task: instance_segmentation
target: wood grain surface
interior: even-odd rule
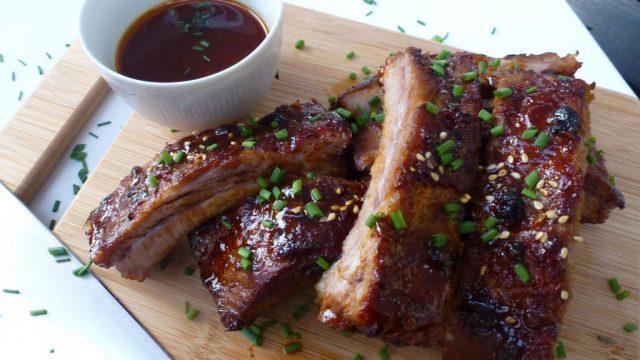
[[[640,150],[637,144],[640,133],[640,105],[638,100],[598,88],[592,107],[592,131],[598,138],[598,145],[605,150],[609,168],[627,199],[627,210],[614,212],[605,226],[583,226],[581,233],[586,242],[575,244],[571,255],[575,270],[571,301],[560,336],[571,359],[637,359],[639,333],[627,334],[622,329],[623,323],[640,321],[639,286],[640,236]],[[143,283],[123,279],[116,271],[92,267],[94,272],[113,294],[172,356],[178,359],[233,359],[240,358],[275,359],[279,358],[350,359],[358,352],[368,359],[377,359],[382,341],[358,335],[345,337],[317,322],[313,310],[301,321],[295,321],[290,313],[301,304],[313,304],[313,290],[302,287],[265,314],[265,318],[286,322],[302,334],[303,351],[294,355],[282,355],[282,345],[286,343],[275,327],[267,330],[263,347],[254,347],[239,333],[225,332],[220,324],[214,304],[200,281],[197,273],[190,277],[183,274],[184,267],[196,265],[184,242],[171,256],[169,266],[163,271],[157,270]],[[270,112],[276,105],[315,98],[326,104],[327,97],[351,83],[346,79],[350,71],[354,71],[363,76],[359,69],[365,65],[373,69],[383,62],[389,52],[411,45],[435,52],[446,46],[287,5],[285,12],[284,42],[279,77],[253,115],[260,116]],[[144,164],[167,143],[189,134],[188,129],[175,134],[135,114],[125,126],[54,231],[83,261],[88,259],[88,244],[82,228],[89,211],[97,206],[100,200],[117,186],[120,178],[128,173],[131,166]],[[439,350],[410,347],[400,348],[392,347],[389,352],[392,359],[439,359]],[[607,278],[619,277],[622,286],[632,291],[632,296],[624,301],[617,301],[607,286]],[[183,311],[185,300],[203,312],[195,321],[186,321]],[[606,345],[596,339],[599,334],[615,339],[616,345]],[[303,51],[294,49],[294,42],[303,38],[307,44]],[[351,49],[357,53],[353,60],[347,60],[345,56]]]
[[[79,43],[77,42],[70,47],[65,55],[50,72],[46,79],[0,132],[0,180],[24,202],[28,203],[39,190],[63,154],[108,92],[109,88],[99,75],[94,66],[84,53]]]

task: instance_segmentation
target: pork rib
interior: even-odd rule
[[[365,188],[364,184],[337,178],[322,177],[310,181],[305,179],[301,192],[294,195],[290,182],[281,188],[280,200],[287,205],[281,210],[274,209],[274,198],[260,205],[252,198],[242,204],[208,221],[188,238],[194,255],[200,266],[202,280],[216,302],[222,323],[227,330],[236,330],[251,325],[262,310],[279,300],[283,294],[319,278],[323,270],[317,263],[319,257],[332,264],[340,256],[342,242],[353,225]],[[317,188],[323,197],[316,203],[324,215],[320,218],[311,218],[303,211],[305,204],[313,201],[310,191]],[[244,270],[240,265],[242,257],[237,253],[240,246],[252,251],[250,269]],[[269,229],[270,223],[262,224],[264,220],[273,221],[273,227]]]
[[[443,210],[445,203],[459,201],[470,187],[477,167],[480,129],[476,118],[460,110],[466,104],[477,104],[471,112],[479,112],[479,89],[477,84],[465,84],[465,98],[455,102],[442,90],[452,86],[452,81],[462,81],[460,75],[475,65],[467,59],[459,63],[451,79],[438,78],[417,49],[410,48],[391,57],[387,61],[382,79],[384,86],[385,119],[380,144],[371,172],[371,180],[359,217],[344,243],[342,256],[323,277],[317,286],[321,321],[333,327],[356,330],[370,336],[377,335],[395,343],[429,345],[439,340],[444,322],[444,306],[452,290],[453,265],[458,253],[458,231],[456,223]],[[380,212],[387,213],[401,211],[408,229],[397,229],[388,216],[380,219],[372,229],[364,223],[369,216]],[[442,151],[464,161],[460,168],[440,162],[436,148],[449,140],[455,145],[452,150]],[[433,242],[434,235],[447,237],[446,243]],[[427,111],[425,105],[429,102],[438,107],[439,111]]]
[[[186,137],[164,148],[163,152],[174,158],[182,151],[184,155],[182,161],[169,160],[169,164],[159,161],[159,155],[143,167],[134,167],[129,175],[122,179],[118,188],[104,199],[90,215],[85,225],[85,231],[89,238],[91,257],[96,264],[106,267],[114,265],[125,277],[142,281],[155,263],[163,259],[182,237],[192,231],[204,220],[225,211],[258,191],[257,177],[267,175],[276,166],[287,172],[296,173],[313,170],[322,175],[342,175],[346,169],[339,159],[350,142],[351,134],[347,124],[338,114],[324,111],[319,104],[309,103],[278,107],[274,113],[261,118],[256,124],[244,126],[225,126]],[[275,138],[274,131],[287,130],[287,136],[282,140]]]

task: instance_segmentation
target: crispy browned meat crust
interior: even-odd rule
[[[371,180],[359,218],[344,243],[342,257],[323,277],[317,286],[320,309],[319,320],[336,328],[357,330],[370,336],[377,335],[395,343],[429,345],[439,341],[443,331],[446,301],[452,292],[453,268],[459,249],[457,224],[442,210],[446,202],[457,202],[471,187],[477,166],[480,141],[480,127],[475,118],[462,110],[468,104],[476,104],[471,113],[479,112],[479,86],[473,83],[465,84],[465,95],[458,106],[443,90],[459,80],[454,76],[441,80],[429,70],[419,50],[409,49],[388,59],[382,79],[385,89],[384,97],[386,116],[380,144],[371,173]],[[382,218],[372,230],[364,224],[370,214],[380,212],[387,213],[401,210],[408,226],[407,230],[396,230],[389,217]],[[450,152],[455,158],[465,160],[461,168],[453,171],[449,165],[439,163],[436,147],[449,139],[456,145]],[[473,64],[469,58],[460,57],[453,74],[459,75],[469,70]],[[437,247],[432,240],[434,234],[444,234],[448,240],[446,244]],[[424,107],[430,101],[441,108],[437,114],[430,113]]]
[[[585,198],[581,219],[581,223],[587,223],[600,224],[606,221],[612,209],[617,208],[624,209],[625,205],[625,201],[622,194],[609,179],[609,174],[606,166],[604,157],[595,146],[589,149],[589,153],[595,157],[596,161],[589,164],[584,182]]]
[[[279,300],[288,291],[298,291],[300,287],[318,278],[324,270],[315,262],[319,256],[331,264],[340,256],[342,242],[351,228],[357,216],[353,210],[360,206],[365,187],[362,183],[336,178],[323,177],[310,181],[302,177],[304,184],[302,192],[294,196],[289,182],[281,188],[283,194],[281,199],[286,202],[286,207],[280,213],[272,209],[274,198],[260,206],[252,197],[240,206],[230,210],[210,220],[189,237],[193,253],[200,267],[202,281],[211,293],[217,305],[222,323],[227,330],[237,330],[252,323],[262,310]],[[309,218],[302,209],[312,200],[310,191],[315,188],[321,192],[323,198],[316,203],[324,214],[322,218]],[[242,270],[238,247],[245,247],[252,251],[252,267],[248,270]],[[274,227],[270,229],[260,224],[266,219],[274,222]]]
[[[513,95],[494,99],[492,126],[503,125],[505,134],[491,140],[486,149],[487,168],[482,177],[483,190],[474,212],[478,232],[467,239],[458,271],[458,287],[453,305],[444,353],[444,359],[551,359],[561,321],[570,291],[568,254],[580,223],[587,150],[583,143],[589,136],[589,115],[588,108],[592,87],[581,80],[557,80],[526,69],[503,66],[488,75],[488,81],[497,88],[511,88]],[[541,149],[531,140],[522,140],[522,132],[532,126],[551,137],[547,147]],[[535,170],[539,171],[540,182],[533,186],[537,199],[533,200],[522,194],[526,176]],[[490,215],[498,220],[495,235],[488,236],[489,229],[484,228],[484,222]],[[533,86],[539,87],[536,92],[527,95],[526,90]]]
[[[182,150],[185,154],[183,161],[169,165],[159,163],[159,155],[143,167],[134,167],[129,175],[122,179],[118,188],[104,199],[90,215],[85,226],[91,247],[91,257],[98,265],[106,267],[114,265],[127,278],[143,280],[153,265],[165,257],[181,238],[196,228],[201,222],[230,208],[258,191],[257,176],[267,176],[276,165],[287,172],[314,171],[322,175],[343,175],[346,169],[340,159],[351,139],[351,134],[345,121],[334,113],[325,111],[319,104],[309,103],[278,107],[275,112],[264,117],[254,126],[225,126],[186,137],[164,148],[172,156]],[[286,128],[289,137],[281,141],[274,136],[274,131]],[[250,148],[242,145],[249,137],[255,141],[255,146]],[[149,176],[155,176],[157,187],[149,186]]]

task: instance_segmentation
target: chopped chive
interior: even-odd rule
[[[81,277],[85,276],[88,272],[89,269],[93,262],[93,259],[90,259],[86,264],[79,268],[73,270],[72,273],[77,277]]]
[[[371,71],[367,66],[363,66],[362,68],[361,66],[361,70],[365,75],[369,75],[371,72]]]
[[[232,228],[232,224],[226,220],[222,219],[224,220],[221,220],[220,222],[226,229],[230,229]]]
[[[211,62],[211,60],[208,56],[204,55],[202,55],[202,57],[205,61],[210,62]]]
[[[634,323],[625,323],[623,327],[624,331],[628,333],[632,333],[638,330],[638,325]]]
[[[432,63],[431,68],[435,74],[439,76],[440,77],[444,77],[445,73],[444,67],[441,65],[436,63]]]
[[[494,217],[490,216],[484,221],[484,226],[487,230],[495,228],[495,227],[498,223],[498,219]]]
[[[16,80],[16,74],[13,70],[12,72],[12,81],[15,82]]]
[[[466,234],[470,234],[475,233],[476,229],[476,225],[474,221],[467,220],[460,223],[459,228],[459,233],[464,235]]]
[[[466,81],[471,81],[476,79],[477,75],[477,73],[473,71],[471,72],[467,72],[463,74],[463,80]]]
[[[1,53],[0,55],[0,63],[3,63],[4,61],[4,57]]]
[[[615,344],[615,341],[611,338],[606,336],[600,335],[598,335],[597,338],[600,342],[605,343],[603,344],[611,345]]]
[[[299,50],[301,50],[303,49],[305,45],[305,41],[303,39],[299,39],[295,44],[295,48]]]
[[[254,146],[258,143],[254,140],[246,140],[241,143],[241,146],[248,149],[251,148],[256,147]]]
[[[373,10],[372,10],[368,12],[364,15],[368,17],[369,16],[373,13]]]
[[[278,121],[274,120],[270,123],[271,128],[274,128],[275,129],[279,127],[279,125]]]
[[[315,115],[309,119],[310,123],[311,121],[312,123],[317,121],[320,120],[320,119],[322,115],[320,114],[316,114],[318,115]]]
[[[449,165],[450,163],[454,161],[454,156],[450,153],[448,152],[440,156],[440,161],[443,166]]]
[[[44,71],[42,67],[38,65],[37,68],[39,75],[43,75],[44,73]]]
[[[286,140],[289,136],[287,129],[283,129],[276,131],[275,134],[276,139],[281,141]]]
[[[357,354],[351,359],[354,360],[364,360],[364,357],[362,355],[358,354]]]
[[[312,181],[316,179],[316,174],[314,172],[310,172],[306,174],[306,178],[309,180],[313,180]]]
[[[275,184],[279,184],[282,180],[285,174],[285,172],[278,167],[275,167],[273,170],[271,175],[270,178],[271,183]]]
[[[534,190],[528,188],[524,188],[521,192],[521,194],[533,200],[536,200],[538,197]]]
[[[328,99],[329,104],[333,104],[332,105],[336,103],[337,102],[337,98],[334,96],[330,96]]]
[[[205,150],[206,148],[206,146],[204,144],[200,144],[198,147],[200,148],[198,149]]]
[[[587,159],[590,164],[596,163],[597,161],[597,159],[595,155],[591,153],[590,153],[587,155]]]
[[[89,135],[97,139],[100,137],[96,134],[92,132],[88,132]]]
[[[505,134],[504,126],[502,124],[491,129],[490,131],[493,137],[497,137],[502,136]]]
[[[290,338],[292,332],[289,325],[286,323],[281,323],[280,326],[280,332],[282,336],[286,338]]]
[[[496,31],[496,27],[493,27],[492,31],[491,32],[492,35],[494,35]]]
[[[460,169],[463,165],[464,164],[464,160],[460,159],[455,159],[457,160],[453,160],[449,165],[452,171],[456,171]]]
[[[373,213],[369,215],[365,221],[365,225],[370,228],[373,228],[379,219],[377,215],[374,213]]]
[[[451,52],[445,49],[444,49],[440,51],[436,57],[437,60],[444,60],[450,57],[452,54]]]
[[[272,229],[274,226],[275,225],[273,221],[266,219],[265,219],[261,221],[262,226],[268,229]]]
[[[25,63],[27,62],[22,61],[24,60],[18,59],[16,60],[19,62],[24,66],[28,65]]]
[[[529,173],[525,178],[525,182],[528,188],[530,189],[534,189],[536,185],[539,181],[540,180],[539,175],[539,170],[535,169]]]
[[[448,152],[450,150],[454,147],[455,147],[455,141],[451,139],[449,139],[438,146],[436,147],[436,151],[441,155]]]
[[[11,289],[3,289],[4,294],[5,293],[12,294],[20,294],[20,291],[19,290]]]
[[[262,177],[258,177],[256,180],[257,184],[262,188],[265,188],[270,185],[269,184],[268,180],[267,180]]]
[[[262,344],[262,336],[259,335],[253,332],[253,330],[249,327],[243,327],[241,331],[242,333],[253,344],[257,346],[261,346]]]
[[[496,89],[493,93],[495,97],[500,98],[506,97],[511,95],[513,92],[511,88],[498,88],[500,89]]]
[[[18,99],[18,101],[21,101],[23,97],[24,93],[22,90],[19,92]]]
[[[309,307],[305,304],[304,304],[296,308],[292,314],[293,316],[296,320],[300,320],[308,313],[309,309]],[[325,260],[321,258],[317,258],[323,260]],[[318,262],[318,260],[315,261]]]
[[[430,102],[427,102],[426,105],[426,109],[429,113],[434,114],[440,113],[439,112],[439,108],[434,104]]]
[[[337,113],[344,118],[350,118],[352,114],[351,112],[343,108],[339,108],[335,110],[336,112]]]
[[[490,67],[493,67],[494,68],[499,66],[500,64],[500,59],[498,58],[499,59],[495,59],[488,63],[489,68]]]
[[[376,114],[374,117],[375,122],[379,124],[381,124],[384,120],[385,116],[384,113],[379,113],[381,114]]]
[[[492,119],[493,119],[493,114],[485,109],[481,109],[479,113],[478,112],[478,117],[480,117],[483,121],[488,122]]]
[[[46,309],[37,309],[39,310],[34,310],[30,311],[30,315],[33,316],[39,316],[44,315],[48,313]]]
[[[417,22],[419,25],[426,26],[426,23],[425,22],[421,20],[417,20]]]
[[[239,125],[240,133],[241,136],[246,138],[251,136],[252,134],[252,129],[243,125]]]
[[[446,245],[447,243],[447,237],[443,234],[440,233],[432,235],[432,241],[434,245],[436,248],[440,248]]]
[[[355,56],[355,55],[354,51],[349,51],[351,52],[347,53],[346,58],[350,60],[354,58]]]
[[[614,176],[608,176],[608,180],[609,182],[612,186],[616,186],[616,177]]]
[[[531,86],[533,87],[530,87],[524,91],[528,94],[531,94],[536,92],[538,89],[538,87],[536,86]]]
[[[285,202],[281,200],[277,200],[273,203],[272,207],[274,211],[279,212],[283,210],[286,206]]]
[[[369,99],[368,103],[371,108],[376,107],[376,106],[380,105],[381,101],[380,97],[377,95]]]
[[[210,45],[210,43],[205,40],[202,40],[198,43],[200,43],[200,45],[206,48],[208,48]]]
[[[397,210],[389,213],[389,215],[396,230],[398,230],[407,229],[407,225],[402,212],[401,210]]]
[[[323,198],[322,194],[319,189],[315,188],[313,188],[310,193],[311,193],[312,200],[316,202],[321,200]]]
[[[484,74],[486,73],[486,69],[487,65],[485,61],[482,61],[478,63],[478,71],[480,74]]]
[[[302,192],[302,179],[296,179],[292,184],[292,192],[294,196]]]
[[[182,162],[185,156],[185,152],[181,150],[176,153],[175,153],[173,157],[173,161],[176,163],[178,163]]]
[[[51,220],[50,221],[49,228],[50,230],[54,230],[54,229],[56,225],[56,221],[57,220],[53,219]]]
[[[566,350],[565,352],[564,344],[560,341],[558,341],[558,343],[556,347],[556,358],[559,359],[566,359],[567,357]]]
[[[80,190],[80,186],[76,185],[78,184],[73,184],[73,191],[74,195],[77,195]]]
[[[530,279],[530,276],[526,268],[521,264],[517,264],[514,266],[514,270],[517,275],[521,281],[521,282],[526,284]]]
[[[526,130],[525,130],[521,136],[523,140],[530,140],[534,138],[538,132],[539,131],[535,128],[531,128]]]
[[[547,147],[549,143],[550,139],[549,135],[543,132],[540,132],[537,137],[534,143],[538,148],[543,149]]]
[[[255,323],[254,323],[249,326],[249,327],[253,333],[254,333],[260,336],[263,334],[264,330],[264,329]]]
[[[56,263],[60,263],[69,262],[72,260],[69,258],[57,258],[55,259]]]
[[[401,33],[405,33],[405,30],[402,26],[398,25],[397,28]]]
[[[444,204],[444,211],[447,213],[458,213],[461,207],[461,205],[457,203],[452,202],[448,202]]]
[[[160,159],[159,163],[163,163],[167,165],[172,165],[173,163],[173,158],[172,158],[167,150],[163,150],[160,154],[159,159]]]
[[[243,270],[248,270],[250,269],[252,265],[251,260],[250,260],[246,258],[242,258],[240,262],[240,264]]]
[[[380,360],[389,360],[388,349],[388,344],[384,344],[382,348],[380,349],[378,353]]]
[[[629,290],[624,290],[616,294],[616,299],[619,300],[623,300],[629,297],[631,294]]]
[[[495,238],[499,234],[498,230],[494,229],[491,229],[481,235],[481,240],[485,243],[489,242],[490,241]]]
[[[184,268],[183,273],[185,275],[190,276],[194,274],[195,270],[195,268],[191,266],[188,266]]]
[[[319,218],[323,217],[323,213],[315,202],[308,202],[304,207],[307,213],[310,218]]]
[[[158,185],[157,177],[154,175],[150,175],[147,180],[148,184],[151,188],[156,188]]]
[[[289,354],[297,352],[301,350],[303,348],[302,347],[301,343],[297,342],[292,342],[283,346],[283,353],[285,354]]]
[[[584,145],[588,147],[592,147],[595,146],[596,142],[597,142],[597,138],[595,136],[591,136],[590,138],[585,141]]]
[[[247,247],[242,246],[238,248],[237,253],[243,258],[245,258],[250,259],[252,255],[252,251],[247,248]]]
[[[104,126],[109,125],[113,122],[110,121],[107,121],[99,123],[98,122],[97,126],[100,127]]]
[[[49,247],[48,250],[49,254],[53,256],[57,256],[68,255],[67,249],[61,246],[57,246],[59,247]]]
[[[329,269],[331,265],[330,264],[330,263],[325,260],[325,259],[321,257],[317,257],[316,260],[316,264],[321,267],[325,271]],[[295,314],[294,312],[294,316],[295,318]]]
[[[557,78],[557,80],[561,81],[565,81],[572,80],[573,78],[568,76],[562,75],[558,75]]]
[[[447,36],[443,37],[442,37],[438,35],[434,35],[431,39],[432,41],[440,43],[443,43]]]
[[[190,320],[194,320],[200,313],[200,311],[199,310],[194,308],[190,308],[186,315],[185,314],[186,319]]]
[[[460,85],[455,85],[454,84],[452,93],[455,98],[459,98],[462,97],[464,90],[462,86]]]
[[[282,194],[282,192],[279,187],[275,186],[272,189],[272,193],[274,197],[275,200],[279,200],[281,198]]]
[[[357,79],[357,74],[354,72],[350,72],[348,76],[351,81],[352,79],[352,81]]]

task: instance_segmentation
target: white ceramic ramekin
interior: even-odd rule
[[[165,83],[142,81],[123,76],[115,71],[116,53],[120,38],[132,22],[149,9],[164,0],[86,0],[81,11],[80,24],[80,37],[86,54],[97,66],[102,76],[116,93],[122,97],[135,110],[148,119],[168,127],[187,130],[199,130],[216,126],[235,121],[252,110],[268,90],[277,72],[282,42],[282,19],[283,7],[282,0],[241,0],[242,4],[254,10],[264,21],[269,31],[264,41],[248,56],[236,64],[218,73],[205,77],[189,81]]]

